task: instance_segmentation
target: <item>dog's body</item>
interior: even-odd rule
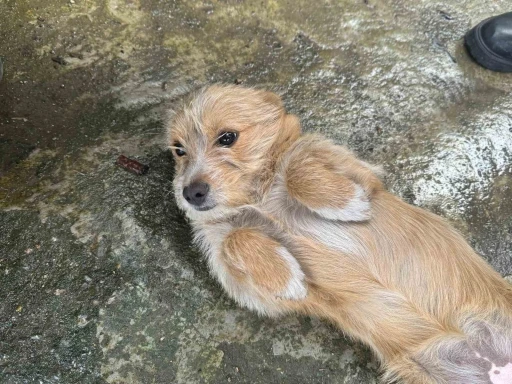
[[[206,255],[212,272],[230,295],[242,305],[270,316],[293,311],[327,318],[341,327],[345,332],[369,345],[384,364],[387,378],[415,384],[429,383],[512,383],[512,289],[492,268],[475,253],[458,233],[439,217],[405,203],[385,190],[373,167],[357,159],[348,151],[316,136],[301,136],[298,120],[285,112],[279,98],[273,94],[244,88],[215,86],[203,91],[174,118],[170,131],[171,145],[177,152],[175,191],[178,202],[192,221],[196,238]]]

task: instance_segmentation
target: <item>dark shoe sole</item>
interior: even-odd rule
[[[485,20],[470,30],[465,36],[465,44],[468,51],[472,58],[480,65],[487,69],[499,72],[512,72],[512,61],[503,58],[497,55],[486,46],[482,39],[481,32],[481,27],[488,21]]]

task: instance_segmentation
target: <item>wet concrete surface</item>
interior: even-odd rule
[[[0,383],[377,383],[378,366],[365,347],[344,338],[339,331],[316,319],[292,316],[277,320],[261,318],[234,305],[210,277],[198,251],[190,242],[190,228],[174,204],[171,188],[173,162],[164,142],[161,114],[191,89],[213,82],[235,82],[263,86],[281,93],[288,108],[300,116],[306,131],[322,133],[355,150],[363,159],[385,165],[388,187],[408,201],[447,217],[503,276],[512,276],[512,75],[492,73],[476,66],[468,57],[461,42],[464,32],[483,18],[508,11],[506,2],[456,1],[268,1],[49,0],[1,1],[0,6],[0,56],[3,62],[0,97]],[[121,152],[151,166],[147,176],[131,175],[113,164]]]

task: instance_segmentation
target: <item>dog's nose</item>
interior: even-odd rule
[[[183,195],[187,202],[195,206],[199,206],[203,204],[206,199],[207,195],[209,191],[209,184],[202,182],[194,182],[183,189]]]

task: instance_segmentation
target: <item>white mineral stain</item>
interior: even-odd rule
[[[504,112],[482,113],[461,132],[442,132],[434,139],[434,143],[429,150],[400,160],[412,164],[413,171],[406,176],[413,181],[414,204],[421,206],[428,206],[434,204],[439,204],[447,214],[456,216],[465,212],[474,197],[485,199],[492,187],[493,179],[506,171],[512,170],[512,128],[511,103],[503,100],[495,106]]]

